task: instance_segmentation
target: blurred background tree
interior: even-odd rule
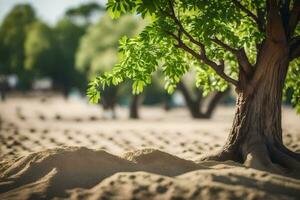
[[[29,89],[31,80],[31,74],[27,72],[27,71],[24,65],[25,55],[25,49],[24,45],[28,29],[33,22],[36,21],[35,10],[28,4],[19,4],[14,7],[8,14],[4,19],[1,25],[0,32],[0,54],[1,66],[0,70],[1,74],[18,74],[20,84],[17,86],[21,89]]]
[[[24,64],[25,70],[36,78],[47,76],[51,77],[52,79],[56,79],[56,73],[61,70],[58,66],[56,62],[58,54],[54,35],[50,27],[43,23],[44,22],[36,21],[30,25],[28,29],[24,43],[24,51],[25,55]]]
[[[98,13],[100,12],[98,11],[105,11],[105,7],[95,2],[90,2],[88,3],[79,5],[78,7],[71,8],[66,11],[66,16],[67,16],[76,20],[83,21],[84,24],[89,25],[91,22],[91,18],[93,14]]]
[[[58,48],[59,54],[59,63],[56,64],[61,70],[56,72],[54,80],[56,80],[58,86],[64,86],[64,94],[67,95],[72,87],[77,87],[81,91],[85,91],[87,81],[84,73],[80,73],[75,67],[75,55],[78,48],[79,43],[80,39],[85,32],[86,27],[75,24],[70,18],[64,17],[56,24],[54,28],[54,32]]]

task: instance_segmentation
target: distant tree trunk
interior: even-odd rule
[[[68,87],[64,86],[63,85],[62,90],[63,96],[66,101],[68,99],[69,89]]]
[[[170,103],[171,95],[170,95],[167,93],[165,93],[164,99],[164,103],[163,107],[164,105],[164,110],[167,111],[169,111],[171,108]]]
[[[204,160],[212,159],[221,161],[226,160],[232,160],[243,163],[247,166],[258,169],[270,171],[278,173],[282,172],[284,168],[299,172],[300,168],[300,154],[294,153],[284,146],[282,138],[281,115],[282,92],[287,72],[289,60],[289,51],[287,46],[283,43],[271,40],[266,40],[263,44],[260,55],[258,59],[255,72],[249,77],[239,79],[246,81],[251,80],[250,84],[241,84],[241,88],[237,89],[238,94],[236,106],[236,111],[232,129],[225,145],[222,150],[214,155],[204,158]]]
[[[113,86],[109,88],[103,92],[101,102],[103,108],[105,112],[111,112],[112,116],[111,116],[114,120],[116,117],[115,108],[116,104],[117,94],[117,87]]]
[[[1,101],[5,101],[6,99],[6,94],[9,88],[8,83],[6,78],[5,77],[1,79],[0,80],[0,95],[1,95],[0,97]]]
[[[139,103],[140,95],[132,95],[132,96],[129,112],[129,117],[132,119],[138,119],[139,117],[139,111],[138,113]]]
[[[0,82],[0,89],[1,101],[3,101],[3,103],[6,99],[6,90],[3,86],[3,84],[2,86]]]
[[[202,92],[200,90],[199,93],[198,92],[197,97],[193,99],[185,85],[181,80],[178,85],[178,88],[181,92],[185,100],[186,105],[190,113],[193,118],[211,118],[212,115],[221,99],[229,92],[229,89],[223,92],[216,92],[210,100],[207,108],[204,113],[202,106],[203,104]]]
[[[3,103],[6,99],[6,95],[4,90],[0,90],[1,97],[1,101],[3,101]]]

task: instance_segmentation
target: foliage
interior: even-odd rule
[[[120,48],[123,58],[120,63],[116,65],[111,73],[107,73],[102,76],[97,78],[93,83],[103,87],[110,84],[115,84],[122,81],[126,78],[134,80],[133,87],[133,92],[138,93],[142,92],[144,86],[151,83],[151,74],[159,68],[162,69],[166,78],[166,82],[165,87],[169,93],[173,92],[182,76],[192,67],[196,67],[197,85],[202,87],[206,93],[214,89],[222,90],[226,90],[226,83],[204,64],[197,61],[180,49],[174,47],[175,40],[164,30],[175,31],[176,25],[163,13],[159,11],[167,6],[167,1],[160,1],[145,3],[134,1],[108,1],[108,10],[112,13],[114,17],[118,17],[123,13],[128,12],[141,14],[143,17],[150,16],[153,22],[138,36],[131,39],[124,37],[120,42]],[[228,43],[238,45],[238,38],[234,32],[238,26],[240,27],[239,34],[243,34],[248,35],[248,30],[257,31],[252,23],[246,31],[245,27],[239,26],[242,23],[238,16],[239,12],[235,11],[233,6],[226,6],[229,8],[225,12],[216,14],[214,10],[219,9],[210,1],[201,2],[208,5],[201,5],[192,1],[180,1],[175,7],[180,13],[180,20],[194,37],[204,42],[207,46],[206,50],[211,59],[222,59],[226,58],[226,62],[231,64],[228,70],[231,75],[235,77],[236,67],[236,62],[232,56],[216,45],[209,39],[217,32],[228,36]],[[250,47],[253,42],[250,38],[243,37],[243,40],[248,43]],[[222,23],[224,17],[232,22],[226,24]],[[211,7],[214,9],[208,9],[202,10],[201,6]],[[91,87],[89,93],[92,93],[92,88],[96,87]]]
[[[73,86],[82,84],[83,77],[75,70],[74,65],[75,54],[79,42],[79,38],[84,34],[84,28],[76,25],[68,19],[65,18],[59,21],[54,28],[54,29],[39,21],[32,23],[28,30],[24,44],[25,48],[25,68],[34,75],[35,78],[48,76],[53,80],[55,86],[68,90],[73,84]]]
[[[56,75],[56,79],[59,83],[68,87],[72,85],[81,88],[83,88],[84,83],[86,82],[84,73],[80,73],[75,67],[75,56],[78,49],[80,39],[84,34],[87,29],[83,26],[79,26],[73,22],[68,18],[61,18],[55,26],[53,31],[55,36],[55,43],[56,41],[59,54],[58,58],[59,62],[57,64],[60,69],[58,70]]]
[[[85,89],[86,81],[84,74],[80,74],[75,68],[75,56],[81,36],[85,33],[86,28],[86,24],[81,26],[76,23],[71,17],[63,17],[54,27],[50,27],[36,18],[34,9],[28,4],[19,4],[14,7],[3,20],[0,29],[0,74],[16,74],[19,79],[18,87],[25,89],[29,88],[34,78],[49,76],[53,81],[55,86],[69,88],[72,86],[80,87],[81,89]],[[97,11],[100,7],[90,3],[90,12],[96,11],[92,7],[97,7]]]
[[[104,15],[99,22],[92,26],[88,29],[86,34],[82,37],[79,48],[76,55],[76,65],[77,69],[83,73],[86,73],[89,78],[94,78],[96,74],[111,70],[114,65],[118,62],[118,41],[123,35],[127,35],[129,37],[136,35],[144,24],[141,21],[131,16],[123,16],[117,20],[112,20],[108,15]]]
[[[152,74],[159,69],[163,70],[166,82],[165,87],[169,93],[173,92],[182,75],[186,73],[193,67],[196,71],[196,85],[202,88],[205,94],[215,90],[224,91],[229,83],[236,85],[239,72],[240,71],[236,54],[243,50],[245,55],[248,59],[249,63],[253,65],[256,61],[257,49],[257,44],[260,44],[265,37],[265,32],[262,24],[257,23],[253,13],[257,14],[260,19],[265,20],[265,1],[256,1],[244,0],[240,1],[232,0],[225,0],[221,1],[213,0],[208,1],[204,0],[159,0],[155,1],[131,0],[109,0],[107,4],[107,8],[113,18],[117,18],[126,13],[137,14],[143,18],[150,18],[151,22],[142,33],[135,37],[131,38],[123,37],[120,41],[120,62],[108,73],[103,74],[90,83],[90,87],[87,94],[90,98],[91,102],[97,101],[100,95],[98,89],[100,87],[104,88],[110,85],[116,85],[128,79],[133,80],[133,93],[139,93],[143,91],[144,86],[150,84]],[[295,89],[294,96],[294,103],[299,104],[299,97]],[[294,82],[290,82],[290,86],[300,87]],[[294,72],[291,68],[288,77],[292,77]]]
[[[56,55],[57,49],[55,49],[54,40],[53,34],[51,29],[45,24],[41,22],[35,21],[29,28],[26,37],[24,45],[25,49],[25,57],[24,64],[27,71],[34,71],[36,75],[43,76],[51,74],[55,71],[55,66]]]
[[[300,86],[300,78],[299,80],[300,74],[300,59],[298,59],[291,63],[288,74],[287,75],[285,87],[285,94],[287,90],[287,89],[291,89],[293,94],[292,96],[291,103],[295,105],[297,113],[300,114]]]

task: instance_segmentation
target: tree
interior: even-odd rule
[[[76,53],[79,47],[79,43],[81,38],[84,34],[86,30],[85,26],[80,26],[76,24],[66,17],[65,17],[58,21],[53,30],[54,35],[58,50],[59,55],[56,59],[57,61],[57,65],[60,69],[56,75],[56,81],[63,89],[65,94],[67,94],[71,88],[75,86],[80,89],[83,90],[86,82],[86,78],[85,73],[78,71],[75,66]]]
[[[295,172],[299,169],[300,155],[285,147],[282,140],[281,113],[281,105],[284,87],[294,87],[294,102],[299,111],[300,102],[299,81],[300,31],[299,20],[300,0],[287,1],[281,0],[251,0],[226,0],[222,1],[212,0],[176,0],[140,1],[126,0],[120,1],[110,0],[107,5],[110,12],[116,17],[124,13],[139,13],[142,17],[151,16],[152,22],[140,35],[132,39],[124,38],[120,41],[121,51],[123,55],[121,62],[114,67],[112,71],[97,78],[91,83],[87,94],[93,102],[100,97],[97,88],[113,84],[119,84],[127,78],[134,80],[133,87],[133,92],[138,93],[142,91],[143,87],[151,82],[151,75],[160,65],[164,69],[165,75],[168,81],[166,87],[169,91],[173,90],[182,75],[187,72],[191,65],[186,64],[192,62],[197,71],[197,85],[220,90],[224,90],[227,84],[233,85],[237,94],[236,111],[231,131],[225,144],[220,151],[203,159],[209,159],[222,161],[231,160],[243,163],[247,166],[274,172],[283,172],[285,168]]]
[[[71,8],[66,11],[66,16],[73,18],[83,17],[84,21],[86,25],[90,24],[90,19],[93,13],[94,13],[97,11],[104,11],[104,7],[95,2],[89,2],[91,3],[82,4],[77,7]]]
[[[13,8],[4,19],[1,25],[0,32],[0,61],[1,65],[0,72],[4,74],[10,74],[14,73],[18,75],[20,83],[20,87],[26,88],[30,87],[30,83],[31,77],[26,71],[24,64],[25,55],[24,44],[28,27],[36,20],[35,13],[32,7],[28,4],[20,4],[13,7]]]
[[[177,88],[181,93],[182,94],[185,101],[185,103],[192,117],[195,118],[209,119],[212,115],[216,108],[218,104],[223,98],[230,90],[228,87],[225,91],[220,91],[212,92],[213,94],[208,96],[207,91],[205,94],[202,89],[198,87],[199,88],[195,87],[194,80],[193,72],[189,72],[186,77],[183,77],[181,81],[178,82]]]
[[[55,79],[56,73],[61,69],[57,69],[56,61],[57,55],[57,49],[55,45],[55,40],[51,29],[45,24],[41,22],[37,21],[29,26],[28,30],[24,44],[25,50],[25,57],[24,61],[25,69],[36,77],[40,77],[47,76],[52,77],[50,78]]]
[[[124,35],[133,36],[138,33],[139,27],[143,25],[135,18],[131,16],[124,16],[118,20],[113,20],[108,16],[106,15],[101,18],[99,22],[89,28],[86,33],[81,40],[79,48],[76,57],[76,65],[77,69],[87,74],[88,78],[92,78],[96,75],[94,74],[103,73],[110,70],[118,61],[118,42],[120,38]],[[112,86],[103,92],[102,105],[105,110],[110,110],[114,113],[115,106],[117,97],[117,93],[119,88],[115,86]],[[132,101],[137,103],[139,101]],[[137,107],[134,104],[133,107]],[[131,116],[137,116],[136,114]]]
[[[76,25],[68,19],[62,19],[56,24],[54,28],[50,28],[45,24],[39,21],[32,23],[29,27],[26,35],[26,39],[24,44],[25,50],[25,67],[27,71],[34,75],[35,78],[48,77],[52,79],[54,88],[61,90],[66,97],[69,91],[74,85],[79,87],[84,84],[84,76],[80,74],[76,71],[74,66],[75,54],[80,38],[83,34],[85,29],[82,27]]]

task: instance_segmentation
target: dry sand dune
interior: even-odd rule
[[[233,111],[232,108],[221,107],[212,120],[191,120],[185,110],[181,109],[166,113],[159,108],[151,109],[143,108],[142,113],[143,120],[126,120],[127,114],[123,108],[118,109],[119,120],[113,121],[101,119],[101,110],[95,106],[90,106],[77,101],[67,102],[59,98],[50,98],[46,101],[35,98],[14,98],[4,103],[0,103],[1,116],[0,131],[0,199],[133,199],[169,199],[173,200],[190,199],[263,199],[300,199],[300,180],[247,168],[233,162],[196,162],[203,153],[215,150],[223,143],[230,128]],[[292,110],[285,108],[283,114],[284,141],[289,148],[300,153],[300,129],[299,118]]]
[[[219,163],[215,162],[197,163],[179,158],[158,150],[150,149],[128,152],[122,157],[115,156],[102,150],[96,151],[82,147],[60,148],[31,154],[17,159],[12,165],[8,164],[2,175],[0,185],[0,199],[49,199],[53,198],[90,199],[170,199],[174,200],[185,199],[297,199],[300,195],[300,180],[285,177],[245,168],[234,163]]]

